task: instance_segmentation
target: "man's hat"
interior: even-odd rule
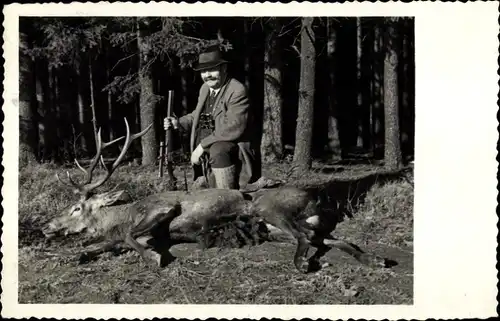
[[[205,52],[200,53],[198,63],[192,68],[196,71],[199,71],[205,69],[214,67],[229,62],[223,58],[223,54],[219,47],[220,46],[214,46],[209,48]]]

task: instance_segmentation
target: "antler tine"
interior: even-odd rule
[[[134,140],[146,134],[153,125],[153,124],[152,122],[149,126],[142,131],[138,133],[132,135],[131,141],[132,140]]]
[[[111,145],[125,138],[125,136],[121,136],[123,137],[120,137],[112,141],[108,142],[106,142],[102,143],[102,147],[103,149],[106,148]]]
[[[68,178],[68,180],[73,187],[79,188],[81,186],[78,184],[72,179],[70,174],[68,170],[66,173]]]
[[[120,154],[113,164],[111,170],[112,171],[118,167],[131,144],[130,129],[128,122],[126,118],[124,118],[124,120],[126,128],[126,138],[125,143]]]
[[[99,128],[97,136],[97,150],[96,155],[92,162],[90,166],[90,172],[88,172],[79,165],[76,159],[75,160],[75,161],[80,168],[81,169],[86,173],[87,177],[86,182],[85,180],[84,184],[88,184],[91,182],[92,178],[92,173],[95,168],[95,167],[100,160],[103,165],[103,167],[106,167],[104,162],[102,158],[102,150],[123,139],[125,137],[123,136],[118,138],[112,141],[108,142],[104,142],[102,141],[101,132],[101,128]]]
[[[105,164],[103,156],[101,155],[100,159],[101,163],[102,166],[107,169],[107,165]]]
[[[126,118],[124,118],[126,129],[126,140],[123,148],[119,156],[114,162],[110,168],[106,166],[101,155],[101,162],[107,171],[106,175],[101,179],[95,183],[85,187],[86,190],[89,191],[98,187],[102,185],[111,175],[121,163],[133,140],[134,140],[142,136],[151,128],[153,124],[151,124],[145,129],[139,133],[135,134],[131,136],[130,133],[130,128]],[[123,139],[123,136],[109,143],[105,143],[109,145],[108,146],[112,143],[114,143],[119,140]]]
[[[82,186],[77,184],[72,180],[70,175],[68,171],[66,172],[69,182],[70,183],[67,183],[60,178],[58,173],[55,174],[56,177],[59,182],[65,186],[70,188],[75,192],[83,192]]]
[[[78,160],[75,157],[75,164],[80,170],[84,172],[85,176],[84,182],[78,184],[73,180],[67,171],[67,175],[69,183],[65,182],[56,174],[57,178],[62,184],[66,186],[74,189],[74,190],[86,195],[92,190],[101,185],[107,180],[114,170],[115,168],[110,169],[105,163],[102,154],[102,150],[107,147],[125,138],[125,136],[120,137],[109,142],[102,142],[101,131],[100,127],[96,136],[96,154],[92,160],[89,166],[88,170],[82,167]],[[105,178],[93,184],[90,184],[92,180],[92,175],[95,168],[99,161],[107,171]],[[127,128],[127,137],[130,141],[130,135],[128,124],[125,119],[126,124]],[[122,159],[123,155],[126,149],[119,155]],[[130,142],[127,144],[126,142],[126,146],[130,146]],[[136,139],[133,136],[132,139]]]
[[[88,175],[87,171],[82,167],[76,158],[74,159],[75,163],[79,169],[85,173],[85,175]]]
[[[58,173],[55,174],[55,175],[58,181],[62,184],[68,187],[69,187],[73,188],[77,186],[75,186],[67,183],[60,178]]]
[[[130,147],[132,142],[133,141],[138,138],[144,135],[153,126],[153,122],[146,128],[142,131],[131,136],[130,135],[130,129],[127,121],[126,118],[124,119],[127,131],[126,140],[124,145],[122,151],[119,156],[115,161],[112,166],[111,172],[112,171],[114,171],[119,165],[122,161],[126,153]]]
[[[87,178],[83,184],[85,185],[90,183],[92,180],[92,174],[98,162],[102,152],[103,146],[101,135],[101,128],[99,128],[96,139],[97,140],[96,145],[96,154],[89,167],[89,169],[87,173]]]
[[[96,154],[89,167],[89,170],[84,169],[80,164],[79,162],[75,157],[75,163],[80,170],[84,172],[85,176],[84,182],[80,185],[76,184],[80,190],[84,185],[85,185],[90,183],[92,179],[92,172],[94,171],[95,167],[99,161],[103,146],[102,142],[101,133],[101,128],[99,128],[96,139]],[[67,177],[71,180],[69,176]]]

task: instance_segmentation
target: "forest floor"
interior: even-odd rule
[[[344,204],[351,205],[353,217],[347,218],[339,224],[334,234],[359,246],[364,250],[396,261],[397,265],[389,269],[370,268],[334,248],[322,259],[330,265],[315,273],[301,274],[296,271],[292,261],[295,245],[291,243],[268,243],[240,248],[215,248],[203,250],[195,244],[184,244],[173,247],[171,252],[178,259],[159,271],[151,271],[134,251],[119,255],[106,254],[88,264],[78,264],[78,253],[83,249],[72,238],[59,243],[45,243],[40,230],[41,226],[69,204],[68,200],[76,198],[55,179],[55,174],[64,170],[51,165],[22,168],[19,177],[20,190],[19,201],[19,284],[18,289],[19,303],[104,303],[249,304],[413,304],[413,181],[396,176],[384,181],[380,167],[368,164],[314,164],[314,171],[302,177],[292,177],[285,164],[276,164],[263,170],[266,176],[313,184],[328,183],[345,195]],[[123,184],[134,197],[138,198],[158,191],[162,186],[156,169],[133,166],[122,166],[100,190]],[[358,204],[352,204],[357,194]],[[177,177],[182,177],[182,172],[176,172]],[[70,172],[77,174],[71,167]]]

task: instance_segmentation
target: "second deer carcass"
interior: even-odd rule
[[[166,264],[170,260],[169,247],[174,244],[185,242],[199,242],[201,235],[210,233],[210,226],[217,226],[218,222],[255,222],[290,235],[298,242],[293,261],[297,269],[302,272],[307,272],[318,266],[319,260],[330,248],[335,247],[350,254],[363,263],[385,267],[389,262],[382,258],[362,251],[354,245],[334,238],[331,234],[336,226],[338,219],[324,211],[324,206],[313,193],[293,186],[281,186],[274,188],[264,188],[252,192],[224,189],[203,189],[190,192],[172,191],[155,194],[133,202],[125,190],[115,190],[98,194],[92,192],[105,183],[120,164],[132,142],[146,133],[152,125],[136,135],[131,135],[128,124],[125,119],[126,130],[125,143],[120,154],[111,166],[105,165],[101,155],[102,149],[123,139],[123,137],[108,143],[102,143],[99,131],[97,138],[97,153],[90,165],[90,169],[86,170],[76,161],[77,166],[85,173],[87,179],[81,184],[77,184],[68,173],[68,183],[62,182],[80,196],[79,201],[65,209],[62,213],[48,223],[43,232],[48,239],[60,235],[85,234],[92,239],[104,239],[101,243],[87,249],[80,257],[80,261],[86,261],[102,253],[120,247],[130,248],[138,252],[145,261],[155,266]],[[100,179],[92,183],[92,173],[100,159],[107,173]],[[307,253],[311,245],[318,249],[307,261]]]

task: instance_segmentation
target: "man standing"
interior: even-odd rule
[[[197,105],[194,111],[179,118],[168,117],[163,120],[165,129],[172,128],[190,132],[190,140],[191,162],[195,173],[194,181],[202,175],[205,155],[215,179],[215,188],[239,189],[240,170],[244,168],[248,176],[248,184],[253,178],[254,172],[255,154],[251,146],[249,124],[251,120],[249,100],[245,86],[237,80],[229,76],[227,72],[227,62],[223,57],[219,47],[215,46],[200,54],[198,63],[194,69],[199,72],[204,83],[200,88]]]

